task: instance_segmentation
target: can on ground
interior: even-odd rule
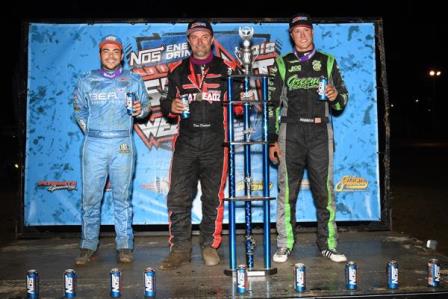
[[[351,290],[356,290],[357,288],[357,273],[358,269],[357,265],[354,261],[350,261],[346,263],[345,268],[345,277],[346,289]]]
[[[110,272],[110,297],[114,298],[118,298],[121,297],[121,273],[119,269],[117,268],[113,268]]]
[[[398,262],[394,260],[392,260],[387,263],[387,287],[390,289],[397,289],[399,286],[399,282],[398,273],[399,269]]]
[[[150,267],[147,267],[144,272],[144,289],[145,287],[144,294],[145,298],[151,297],[155,297],[156,293],[156,274],[154,269]]]
[[[302,263],[296,263],[294,267],[294,287],[296,292],[304,292],[306,289],[306,266]]]
[[[433,258],[428,261],[427,268],[427,276],[428,286],[433,287],[438,287],[440,284],[440,265],[438,259]]]
[[[248,278],[247,269],[246,265],[242,264],[237,267],[237,290],[238,294],[243,294],[246,292],[247,288]]]
[[[37,270],[33,269],[31,269],[27,271],[26,279],[27,295],[26,299],[38,299],[39,297],[39,276]]]
[[[64,271],[64,276],[63,274],[64,280],[64,298],[75,298],[76,296],[76,283],[77,277],[76,272],[72,269],[68,269]]]

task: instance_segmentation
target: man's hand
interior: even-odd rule
[[[272,162],[272,163],[277,164],[279,163],[279,157],[283,156],[283,153],[280,148],[278,142],[275,142],[274,144],[270,146],[269,151],[269,157]]]
[[[132,116],[137,116],[141,114],[142,110],[141,104],[140,101],[134,101],[133,106],[133,111]]]
[[[175,114],[179,114],[183,112],[185,109],[185,107],[181,100],[178,98],[176,98],[172,101],[171,106],[171,112]]]
[[[334,86],[328,84],[326,87],[325,94],[329,101],[333,101],[337,98],[338,94],[338,92]]]

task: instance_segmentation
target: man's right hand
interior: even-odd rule
[[[280,148],[278,142],[275,142],[274,144],[270,146],[269,151],[269,156],[272,163],[277,164],[279,163],[279,157],[283,156],[283,153]]]
[[[185,108],[182,102],[179,98],[175,98],[172,102],[171,107],[171,112],[175,114],[179,114],[183,112]]]

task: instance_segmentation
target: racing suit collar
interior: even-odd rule
[[[199,59],[195,58],[192,56],[190,56],[190,62],[196,65],[204,65],[208,64],[212,61],[213,57],[213,53],[211,51],[209,55],[207,58],[203,59]]]
[[[113,79],[121,75],[123,71],[123,69],[124,68],[120,67],[114,70],[107,70],[103,68],[100,69],[100,72],[102,76],[106,78]]]
[[[294,48],[294,53],[297,58],[300,62],[304,62],[307,61],[313,57],[316,52],[316,50],[314,46],[313,45],[313,49],[311,51],[303,52],[298,51],[295,49]]]

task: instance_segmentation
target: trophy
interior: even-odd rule
[[[239,30],[239,35],[242,40],[241,46],[235,48],[235,55],[242,67],[242,74],[233,74],[229,70],[227,80],[228,91],[227,112],[227,137],[229,149],[229,168],[228,175],[229,185],[228,192],[229,226],[229,268],[224,271],[226,275],[233,276],[237,270],[236,229],[236,201],[244,201],[245,223],[245,245],[247,276],[264,276],[277,273],[277,269],[271,267],[270,230],[270,200],[276,199],[270,196],[269,185],[269,168],[268,156],[269,152],[268,133],[268,114],[267,110],[268,94],[268,74],[253,74],[252,65],[256,57],[252,54],[251,42],[254,32],[254,28],[250,26],[241,26]],[[263,237],[264,267],[255,269],[255,242],[252,230],[252,201],[258,201],[263,203]],[[251,146],[262,146],[262,190],[253,190],[252,163]],[[236,146],[243,146],[243,171],[244,195],[236,196]],[[261,106],[260,113],[263,120],[263,136],[261,140],[252,140],[251,136],[256,130],[251,125],[251,105],[256,107]],[[243,109],[243,123],[242,140],[235,140],[233,104],[241,105]],[[238,100],[233,100],[233,92],[234,80],[243,84],[243,91]],[[258,85],[260,87],[261,101],[256,99]],[[263,191],[263,195],[252,194],[259,191]],[[255,90],[251,90],[251,84]]]
[[[239,50],[239,58],[244,68],[244,74],[249,75],[251,71],[253,56],[252,58],[251,41],[252,37],[254,33],[254,28],[249,26],[244,26],[239,28],[239,35],[240,37],[243,41],[243,46],[242,50]]]

